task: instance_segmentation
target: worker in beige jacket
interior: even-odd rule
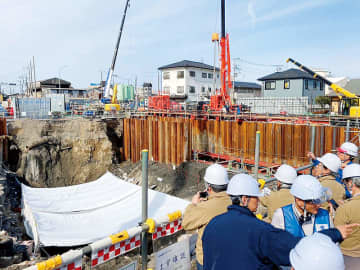
[[[267,207],[267,217],[263,220],[271,223],[272,218],[275,210],[284,206],[292,203],[294,199],[290,192],[291,187],[293,183],[297,176],[296,170],[292,167],[286,164],[282,164],[278,169],[274,176],[277,180],[277,191],[269,193],[271,194],[264,197],[260,197],[260,201],[263,206]]]
[[[353,197],[346,201],[343,205],[339,207],[336,213],[334,222],[336,226],[340,225],[344,225],[352,223],[360,223],[360,165],[354,163],[345,167],[343,171],[343,180]],[[348,238],[341,243],[341,249],[344,255],[344,259],[346,267],[346,269],[360,269],[360,230],[358,227]]]
[[[203,257],[202,236],[205,228],[212,218],[227,211],[227,208],[231,203],[230,197],[226,194],[227,185],[229,181],[227,172],[225,168],[218,164],[213,164],[206,169],[204,179],[206,188],[206,192],[199,192],[192,197],[192,202],[185,210],[182,223],[184,230],[191,231],[197,230],[198,232],[196,247],[197,269],[202,270],[203,268]]]
[[[319,162],[315,167],[313,171],[313,175],[319,180],[323,187],[330,188],[332,195],[330,199],[335,201],[336,205],[332,206],[336,208],[336,206],[341,205],[346,198],[344,186],[336,181],[336,175],[339,170],[341,166],[341,160],[336,155],[331,153],[328,153],[317,159]],[[325,202],[321,207],[328,211],[331,210],[329,204]]]

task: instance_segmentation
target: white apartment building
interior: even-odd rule
[[[215,92],[215,89],[220,89],[220,71],[217,67],[214,74],[214,67],[203,63],[185,60],[160,67],[162,77],[161,84],[162,93],[170,95],[171,98],[182,99],[188,102],[209,100],[210,95]]]

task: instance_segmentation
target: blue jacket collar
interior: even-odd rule
[[[256,218],[256,216],[246,207],[241,206],[237,205],[232,205],[228,206],[228,211],[237,211],[242,213],[243,214],[247,214],[245,215],[251,216]]]

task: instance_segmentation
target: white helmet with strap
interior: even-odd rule
[[[345,142],[338,148],[337,149],[338,152],[347,154],[348,155],[353,157],[357,157],[358,155],[358,147],[353,143],[349,142]]]
[[[291,188],[290,192],[293,196],[302,200],[311,200],[318,201],[318,203],[320,203],[324,195],[324,189],[318,180],[314,177],[310,175],[299,175],[295,180]]]
[[[321,233],[314,233],[313,235],[302,238],[294,248],[290,252],[290,261],[293,268],[297,270],[345,270],[344,260],[343,256],[339,247],[327,236]]]
[[[335,173],[339,172],[338,171],[341,167],[341,161],[339,157],[337,157],[337,155],[330,153],[328,153],[319,158],[316,159],[320,162],[331,171]]]

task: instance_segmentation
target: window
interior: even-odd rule
[[[163,75],[163,79],[166,80],[170,79],[170,72],[164,72]]]
[[[284,89],[290,89],[290,80],[284,80]]]
[[[178,71],[177,74],[177,78],[179,79],[183,79],[184,77],[184,71]]]
[[[213,74],[212,73],[208,73],[208,77],[209,79],[213,79]]]
[[[211,92],[212,90],[212,88],[210,87],[208,87],[208,91]]]
[[[220,75],[218,73],[217,76],[218,80],[220,77]]]
[[[305,80],[305,89],[308,89],[308,80]]]
[[[202,93],[206,92],[205,91],[205,87],[202,87],[201,90]]]
[[[265,90],[274,90],[276,87],[276,81],[266,81],[265,84]]]
[[[317,81],[315,80],[313,80],[313,88],[316,89],[317,87]]]
[[[324,89],[324,81],[320,81],[320,90],[323,91]]]
[[[184,92],[184,86],[178,86],[177,89],[177,93],[179,94],[183,94]]]
[[[189,71],[190,78],[191,77],[195,77],[196,75],[195,71]]]
[[[207,78],[207,73],[202,72],[204,73],[202,73],[202,78]]]
[[[193,86],[189,86],[189,93],[193,93],[191,94],[195,93],[195,87]]]

